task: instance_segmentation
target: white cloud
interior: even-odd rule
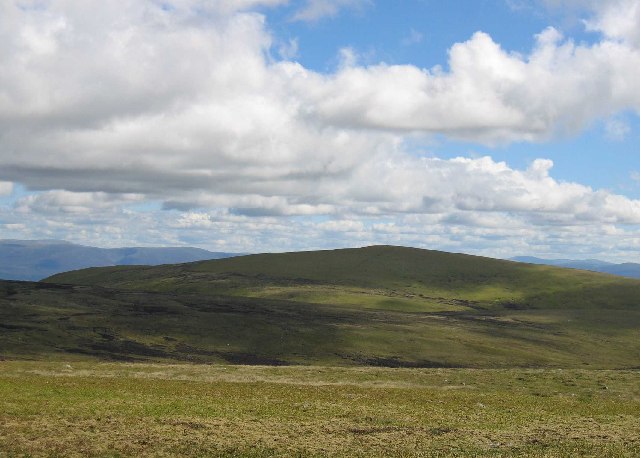
[[[610,118],[605,121],[605,131],[608,138],[613,141],[621,141],[625,139],[631,130],[630,126],[625,120],[617,118]]]
[[[301,70],[295,75],[303,80],[295,83],[310,101],[309,111],[322,123],[363,128],[444,133],[449,136],[488,143],[522,140],[535,141],[547,139],[559,133],[573,133],[584,128],[595,119],[626,109],[640,110],[640,82],[633,76],[640,65],[640,51],[617,42],[606,41],[590,47],[563,40],[554,29],[548,29],[538,36],[536,48],[526,57],[506,52],[486,34],[478,32],[467,42],[454,45],[450,51],[449,71],[420,69],[410,65],[378,65],[369,67],[345,66],[335,75],[320,77]]]
[[[604,33],[602,41],[593,45],[575,44],[551,28],[540,33],[529,55],[510,53],[483,32],[451,47],[448,68],[421,69],[415,66],[359,65],[355,52],[343,50],[342,66],[333,74],[321,74],[289,61],[274,61],[265,56],[279,43],[271,36],[262,16],[249,10],[255,6],[276,6],[281,1],[211,2],[185,0],[166,2],[172,8],[162,8],[159,3],[139,0],[68,2],[51,0],[29,10],[12,1],[0,4],[0,178],[42,191],[19,199],[12,214],[0,219],[7,228],[29,218],[54,234],[71,227],[89,237],[110,237],[123,241],[127,205],[145,200],[162,201],[166,208],[188,211],[152,213],[141,218],[137,231],[153,240],[185,243],[212,234],[243,252],[270,246],[286,247],[287,237],[302,246],[305,230],[312,241],[344,234],[336,243],[363,243],[393,237],[396,242],[442,244],[457,237],[491,248],[490,237],[523,238],[533,244],[544,227],[569,228],[569,234],[640,223],[640,202],[578,184],[556,181],[550,174],[552,162],[540,159],[523,171],[489,158],[447,160],[412,156],[403,147],[407,135],[435,133],[492,144],[513,141],[537,141],[580,130],[599,118],[613,120],[620,110],[640,110],[640,55],[631,30],[611,26],[605,8],[591,25]],[[319,1],[305,4],[307,21],[326,13]],[[298,215],[329,217],[322,225],[294,221]],[[349,7],[351,3],[322,2],[325,8]],[[144,222],[155,228],[156,234],[142,230]],[[180,240],[179,230],[192,235],[193,239]],[[499,229],[503,221],[517,237]],[[282,52],[292,58],[294,45]],[[88,228],[98,220],[104,229]]]
[[[347,214],[318,223],[311,220],[267,217],[250,217],[231,214],[223,210],[210,210],[187,213],[175,212],[137,212],[135,219],[121,211],[95,211],[91,214],[64,213],[58,218],[36,213],[10,214],[0,207],[0,233],[6,238],[65,238],[75,242],[103,246],[197,245],[216,251],[230,251],[253,252],[332,248],[376,244],[395,244],[504,257],[525,253],[543,255],[592,257],[623,261],[636,261],[640,251],[640,242],[637,236],[639,226],[619,227],[606,224],[555,225],[550,220],[541,226],[535,227],[517,215],[489,214],[482,212],[460,212],[443,215],[423,214],[406,214],[389,217],[364,217]]]
[[[114,195],[101,192],[72,192],[60,190],[55,190],[25,196],[18,199],[15,204],[15,210],[19,213],[37,213],[49,215],[61,214],[91,214],[97,211],[103,212],[106,210],[115,210],[125,203],[140,202],[143,196],[131,194],[120,194]]]
[[[592,19],[586,22],[588,29],[601,32],[607,37],[613,39],[621,40],[635,47],[640,47],[640,3],[636,0],[607,0],[598,2],[593,5],[597,15]]]
[[[317,224],[316,227],[322,231],[344,233],[350,233],[354,232],[359,233],[365,231],[365,226],[362,221],[349,219],[342,219],[336,220],[325,221]]]
[[[299,49],[298,38],[294,38],[287,41],[281,42],[278,46],[278,53],[281,58],[285,60],[290,60],[296,58],[298,55]]]
[[[551,9],[561,10],[575,14],[587,12],[592,16],[581,20],[587,30],[602,33],[607,39],[620,40],[636,47],[640,46],[640,6],[637,0],[541,0],[542,4]],[[517,0],[506,0],[509,4],[514,3],[515,9],[519,6],[526,7],[524,3]]]
[[[190,212],[182,214],[174,224],[175,227],[184,228],[200,228],[204,229],[214,227],[214,222],[209,214],[200,212]]]
[[[12,194],[14,188],[14,184],[12,182],[8,182],[0,181],[0,196],[7,196]]]

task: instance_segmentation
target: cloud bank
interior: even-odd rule
[[[295,62],[272,58],[274,41],[264,16],[255,12],[256,7],[278,7],[284,0],[258,0],[207,2],[198,0],[150,1],[2,1],[0,13],[0,181],[18,183],[33,191],[0,214],[0,223],[12,228],[28,215],[47,215],[42,224],[96,222],[95,215],[108,210],[125,217],[128,207],[148,202],[195,217],[196,227],[215,213],[236,224],[276,217],[328,217],[337,230],[352,234],[361,227],[361,241],[376,239],[362,234],[403,224],[412,231],[426,221],[444,227],[489,228],[488,220],[509,222],[514,228],[530,225],[572,228],[595,224],[599,229],[640,224],[640,201],[574,183],[560,182],[551,177],[552,161],[538,159],[523,171],[488,158],[446,160],[407,151],[406,141],[434,134],[490,145],[541,141],[573,134],[625,110],[640,112],[640,39],[640,1],[622,0],[594,3],[586,27],[601,34],[597,44],[575,43],[551,27],[540,32],[527,56],[507,51],[484,32],[477,32],[466,41],[452,45],[447,66],[426,69],[410,65],[359,65],[349,58],[333,73],[316,73]],[[298,9],[294,19],[312,21],[363,2],[308,2]],[[172,227],[191,227],[188,221],[176,216]],[[9,195],[14,186],[0,182],[0,194]],[[313,229],[326,238],[331,225]],[[166,216],[152,216],[158,229]]]

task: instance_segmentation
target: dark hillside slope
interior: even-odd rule
[[[185,361],[197,363],[363,365],[398,367],[453,367],[498,368],[516,367],[637,368],[640,360],[640,313],[636,310],[597,310],[557,309],[551,310],[475,309],[451,300],[417,311],[325,304],[266,298],[129,291],[90,286],[0,281],[0,359],[51,359],[58,360],[85,359],[139,361]]]

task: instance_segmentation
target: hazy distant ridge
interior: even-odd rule
[[[203,249],[188,247],[164,247],[160,248],[130,247],[108,249],[79,245],[63,241],[51,240],[0,240],[0,279],[13,280],[38,280],[62,272],[91,267],[101,267],[119,265],[154,265],[179,263],[223,258],[235,256],[235,253],[211,252]]]
[[[640,264],[636,263],[626,263],[616,264],[594,259],[581,260],[561,259],[545,259],[528,256],[519,256],[510,259],[513,261],[562,267],[594,271],[632,278],[640,278]]]

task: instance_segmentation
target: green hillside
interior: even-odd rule
[[[64,357],[133,360],[169,360],[265,364],[375,365],[396,367],[548,367],[631,368],[640,366],[640,281],[589,272],[524,264],[466,255],[397,247],[380,246],[359,249],[256,255],[212,261],[153,267],[120,267],[89,269],[52,276],[44,283],[0,282],[0,354],[11,358]]]
[[[45,281],[74,284],[97,285],[123,289],[162,292],[214,293],[231,295],[274,298],[340,305],[355,305],[371,308],[402,310],[459,310],[463,308],[492,308],[496,306],[516,308],[612,308],[637,309],[640,302],[640,281],[585,271],[519,263],[476,256],[393,246],[373,246],[368,248],[274,254],[262,254],[169,266],[147,267],[118,267],[81,270],[52,276]]]

